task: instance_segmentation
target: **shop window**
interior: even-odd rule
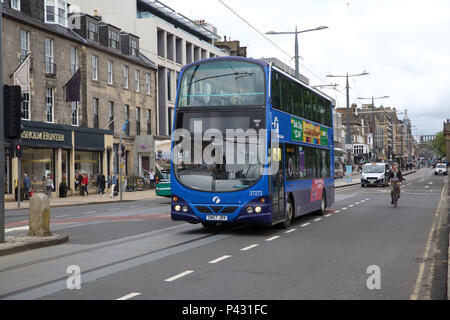
[[[77,174],[86,174],[89,180],[89,187],[94,187],[96,182],[97,175],[101,170],[101,152],[76,151],[75,154],[75,170]]]
[[[45,192],[45,182],[46,178],[50,175],[55,184],[54,167],[54,161],[55,157],[54,153],[54,149],[27,148],[23,148],[23,153],[21,163],[22,173],[26,173],[30,177],[32,185],[32,190],[35,192]]]

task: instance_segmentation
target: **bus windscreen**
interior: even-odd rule
[[[185,71],[183,75],[180,92],[178,107],[194,107],[217,106],[240,106],[265,105],[265,80],[263,68],[253,63],[238,61],[226,60],[228,61],[214,61],[203,64],[195,65]]]

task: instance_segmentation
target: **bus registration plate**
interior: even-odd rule
[[[227,216],[215,215],[207,215],[206,218],[206,220],[211,221],[227,221],[228,219],[228,217]]]

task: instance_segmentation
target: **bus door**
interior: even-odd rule
[[[277,172],[271,176],[271,181],[272,193],[271,191],[272,199],[272,213],[273,221],[278,221],[284,218],[285,212],[285,197],[284,174],[284,145],[280,144],[278,149],[272,149],[272,161],[277,160],[279,161],[279,168]]]

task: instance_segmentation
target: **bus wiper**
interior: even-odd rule
[[[218,75],[207,77],[200,79],[194,81],[189,84],[192,84],[206,80],[223,77],[235,75],[237,80],[239,75],[240,76],[239,78],[246,76],[250,76],[254,75],[254,73],[242,72],[233,72],[235,73],[231,73],[220,75]]]

